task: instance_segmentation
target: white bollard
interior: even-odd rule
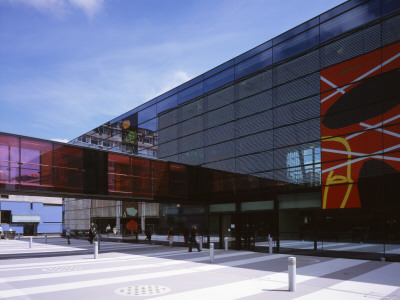
[[[199,247],[200,250],[203,250],[203,236],[200,236],[200,240]]]
[[[29,246],[29,248],[32,248],[32,237],[30,237]]]
[[[270,237],[268,237],[269,252],[269,254],[272,254],[273,253],[273,249],[272,238]]]
[[[289,287],[289,291],[292,291],[290,292],[296,291],[296,258],[294,257],[289,257],[288,260],[288,271]]]
[[[210,263],[213,263],[214,261],[214,243],[210,243]]]
[[[94,242],[94,259],[97,259],[98,257],[98,242]]]
[[[18,240],[20,240],[20,233],[18,233]]]
[[[228,237],[226,237],[224,238],[225,242],[225,252],[228,252]]]

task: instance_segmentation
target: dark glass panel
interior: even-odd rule
[[[141,111],[150,106],[156,104],[157,100],[157,98],[153,98],[152,100],[148,101],[137,107],[138,111]]]
[[[28,185],[39,186],[43,185],[49,187],[52,185],[52,174],[51,170],[52,162],[52,143],[48,142],[34,140],[22,138],[21,141],[21,184]]]
[[[319,29],[320,28],[316,27],[292,38],[274,47],[273,54],[273,60],[275,64],[280,61],[295,55],[311,48],[319,44]]]
[[[131,186],[130,160],[129,156],[127,156],[110,153],[108,155],[108,189],[109,193],[116,193],[131,194],[132,191]]]
[[[10,183],[14,184],[19,182],[19,158],[20,154],[19,149],[19,138],[11,136],[3,135],[0,134],[0,183],[5,184]]]
[[[164,197],[168,196],[169,192],[169,167],[167,162],[156,161],[152,161],[151,165],[152,169],[153,177],[153,193],[155,197],[159,196]]]
[[[316,17],[312,19],[280,35],[273,39],[273,44],[276,45],[282,42],[283,41],[288,39],[294,36],[311,28],[319,24],[319,17]]]
[[[162,100],[167,98],[177,93],[177,88],[175,88],[171,90],[166,92],[165,93],[161,95],[156,98],[158,102],[162,101]]]
[[[54,186],[54,187],[61,190],[67,190],[71,189],[76,190],[83,190],[83,151],[82,149],[64,145],[54,144],[53,157]]]
[[[141,124],[139,126],[140,129],[144,129],[148,131],[155,132],[157,131],[158,122],[157,118],[156,118]]]
[[[178,104],[177,99],[177,95],[175,94],[157,103],[157,112],[158,114],[164,111],[168,110],[177,106]]]
[[[132,157],[131,161],[133,182],[132,185],[132,189],[134,196],[141,195],[152,196],[152,182],[150,164],[151,161],[149,160]]]
[[[207,78],[212,76],[228,68],[233,66],[234,64],[234,59],[231,59],[231,60],[224,63],[207,72],[204,74],[204,78]]]
[[[348,1],[324,13],[320,15],[320,22],[323,22],[336,16],[364,2],[366,0],[354,0],[352,1]]]
[[[272,63],[272,49],[270,49],[257,55],[247,60],[240,63],[235,66],[235,79],[238,79],[242,77],[263,69],[271,65]]]
[[[323,42],[328,40],[343,33],[368,23],[380,17],[380,4],[379,0],[374,0],[362,5],[357,7],[324,23],[320,25],[320,41]]]
[[[107,185],[108,181],[107,174],[108,163],[107,158],[107,153],[100,151],[88,149],[83,149],[83,165],[84,169],[83,176],[83,192],[89,194],[93,194],[106,195],[108,190]]]
[[[214,76],[209,78],[204,81],[204,92],[206,93],[211,91],[228,83],[234,80],[234,68],[232,67]]]
[[[179,92],[183,90],[200,82],[203,80],[203,75],[201,75],[189,81],[184,83],[178,87],[177,88],[178,92]]]
[[[400,1],[396,0],[381,0],[381,15],[384,16],[396,11],[400,9]]]
[[[118,116],[118,117],[111,120],[110,123],[112,125],[118,122],[135,113],[138,111],[138,108],[136,108],[134,109],[129,111],[125,113],[120,116]]]
[[[271,47],[272,47],[272,41],[270,40],[240,55],[233,60],[235,60],[235,64],[237,64],[257,54],[262,52]]]
[[[188,192],[187,171],[187,166],[178,164],[170,163],[170,196],[179,197],[183,197],[187,196]]]
[[[141,111],[139,111],[138,116],[138,122],[139,124],[154,118],[157,116],[157,109],[156,105],[154,105],[152,106],[147,108]]]
[[[180,104],[197,97],[202,95],[203,93],[203,82],[201,82],[184,90],[178,93],[178,104]]]

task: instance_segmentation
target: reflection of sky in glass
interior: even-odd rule
[[[301,156],[302,154],[304,161],[304,165],[301,164],[300,153],[298,150],[287,153],[286,164],[287,168],[288,168],[287,172],[287,176],[293,183],[297,183],[304,182],[303,173],[303,168],[305,174],[311,173],[311,175],[315,175],[312,173],[320,173],[321,166],[320,168],[321,151],[319,147],[315,148],[305,149],[301,151]]]
[[[154,119],[153,119],[149,121],[139,125],[139,128],[145,129],[153,131],[156,131],[157,129],[158,123],[158,119],[156,118]]]

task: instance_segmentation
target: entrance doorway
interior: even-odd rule
[[[23,231],[23,235],[26,236],[35,236],[36,234],[36,226],[38,225],[34,224],[24,224]]]
[[[247,250],[256,250],[263,251],[263,250],[267,251],[268,245],[268,235],[274,238],[274,213],[271,211],[265,211],[261,212],[241,213],[241,220],[240,237],[241,241],[240,245],[240,249]]]
[[[221,214],[219,215],[209,215],[209,228],[210,242],[214,244],[216,248],[225,248],[225,238],[228,238],[228,248],[236,248],[236,239],[237,227],[236,216],[232,214]]]

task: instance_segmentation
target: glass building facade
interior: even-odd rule
[[[204,217],[203,226],[209,235],[229,236],[237,248],[257,249],[269,234],[273,235],[279,252],[343,253],[351,252],[400,257],[400,201],[397,187],[400,182],[400,38],[400,2],[396,0],[350,0],[167,92],[71,141],[72,144],[115,152],[152,158],[174,163],[218,171],[209,179],[218,182],[212,186],[221,186],[221,192],[212,191],[201,213]],[[241,192],[240,177],[246,178],[246,192]],[[190,196],[201,204],[202,193]],[[129,163],[119,160],[121,168]],[[340,249],[339,243],[350,243]]]

